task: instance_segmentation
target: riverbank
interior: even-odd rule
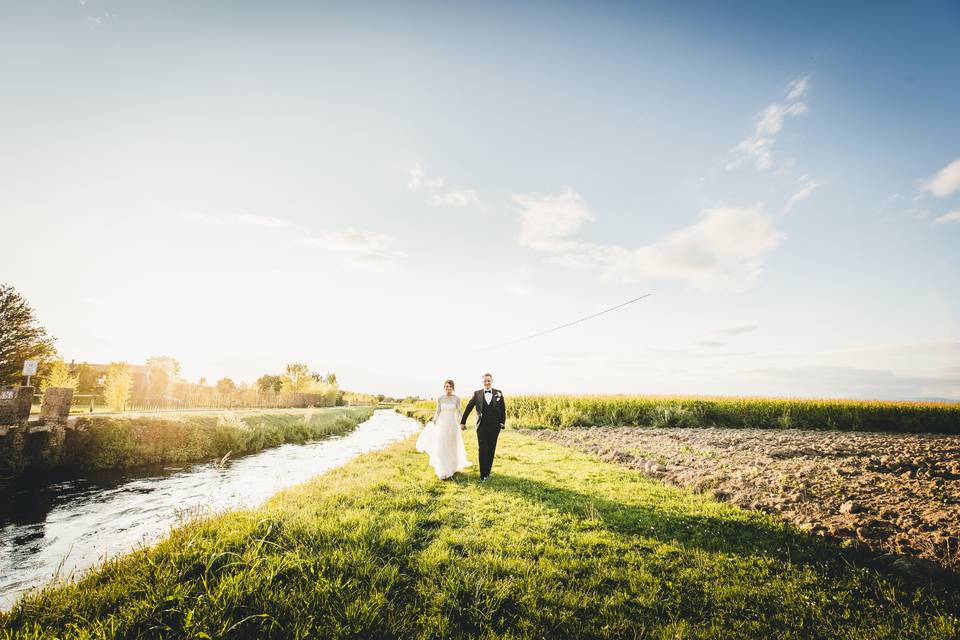
[[[20,595],[31,588],[49,583],[52,576],[70,576],[99,565],[105,557],[118,557],[137,548],[163,539],[188,514],[212,514],[231,509],[255,508],[281,490],[307,481],[346,463],[363,453],[378,450],[419,430],[419,425],[391,411],[379,411],[347,433],[312,440],[303,444],[287,444],[219,462],[166,463],[147,467],[81,473],[67,479],[33,479],[4,486],[0,511],[0,610],[9,609]]]
[[[464,637],[837,638],[953,638],[960,632],[960,598],[871,570],[858,553],[801,532],[768,515],[743,510],[660,483],[587,454],[507,430],[501,436],[493,477],[478,484],[475,467],[447,482],[439,482],[409,439],[277,495],[262,507],[187,522],[157,546],[111,560],[83,580],[32,595],[0,618],[0,637],[204,637],[227,638]],[[465,431],[468,451],[476,451],[475,434]]]
[[[338,408],[241,411],[223,411],[199,413],[133,414],[79,417],[75,419],[74,428],[58,433],[20,434],[19,430],[0,438],[0,476],[13,477],[32,473],[65,474],[97,470],[116,469],[164,463],[176,463],[221,458],[227,454],[238,456],[287,443],[298,443],[351,430],[372,415],[374,407],[336,407]]]

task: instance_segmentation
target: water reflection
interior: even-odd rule
[[[178,511],[200,508],[222,509],[256,505],[280,489],[303,482],[317,474],[343,464],[359,454],[381,448],[420,429],[419,423],[389,410],[380,410],[350,434],[301,445],[288,444],[227,462],[222,468],[211,463],[145,468],[123,472],[97,473],[83,477],[32,487],[8,486],[0,512],[0,607],[8,609],[23,591],[49,580],[57,571],[62,575],[91,566],[104,558],[128,551],[138,544],[156,542],[177,520]]]

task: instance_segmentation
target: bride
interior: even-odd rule
[[[429,456],[429,462],[441,480],[448,479],[455,473],[470,465],[467,459],[460,427],[460,398],[454,394],[454,381],[446,380],[444,384],[445,394],[438,397],[436,411],[431,422],[427,424],[417,439],[416,446],[417,451],[426,452]]]

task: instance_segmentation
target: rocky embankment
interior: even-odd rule
[[[960,436],[850,432],[692,428],[592,428],[555,430],[525,430],[529,435],[600,455],[602,459],[640,470],[651,476],[743,507],[775,514],[807,531],[844,540],[847,545],[860,545],[882,554],[899,571],[928,577],[944,570],[960,575]]]

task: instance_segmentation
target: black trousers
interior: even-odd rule
[[[481,477],[486,477],[490,474],[492,466],[498,438],[500,430],[499,424],[490,425],[481,422],[477,429],[477,435],[479,447],[479,468]]]

